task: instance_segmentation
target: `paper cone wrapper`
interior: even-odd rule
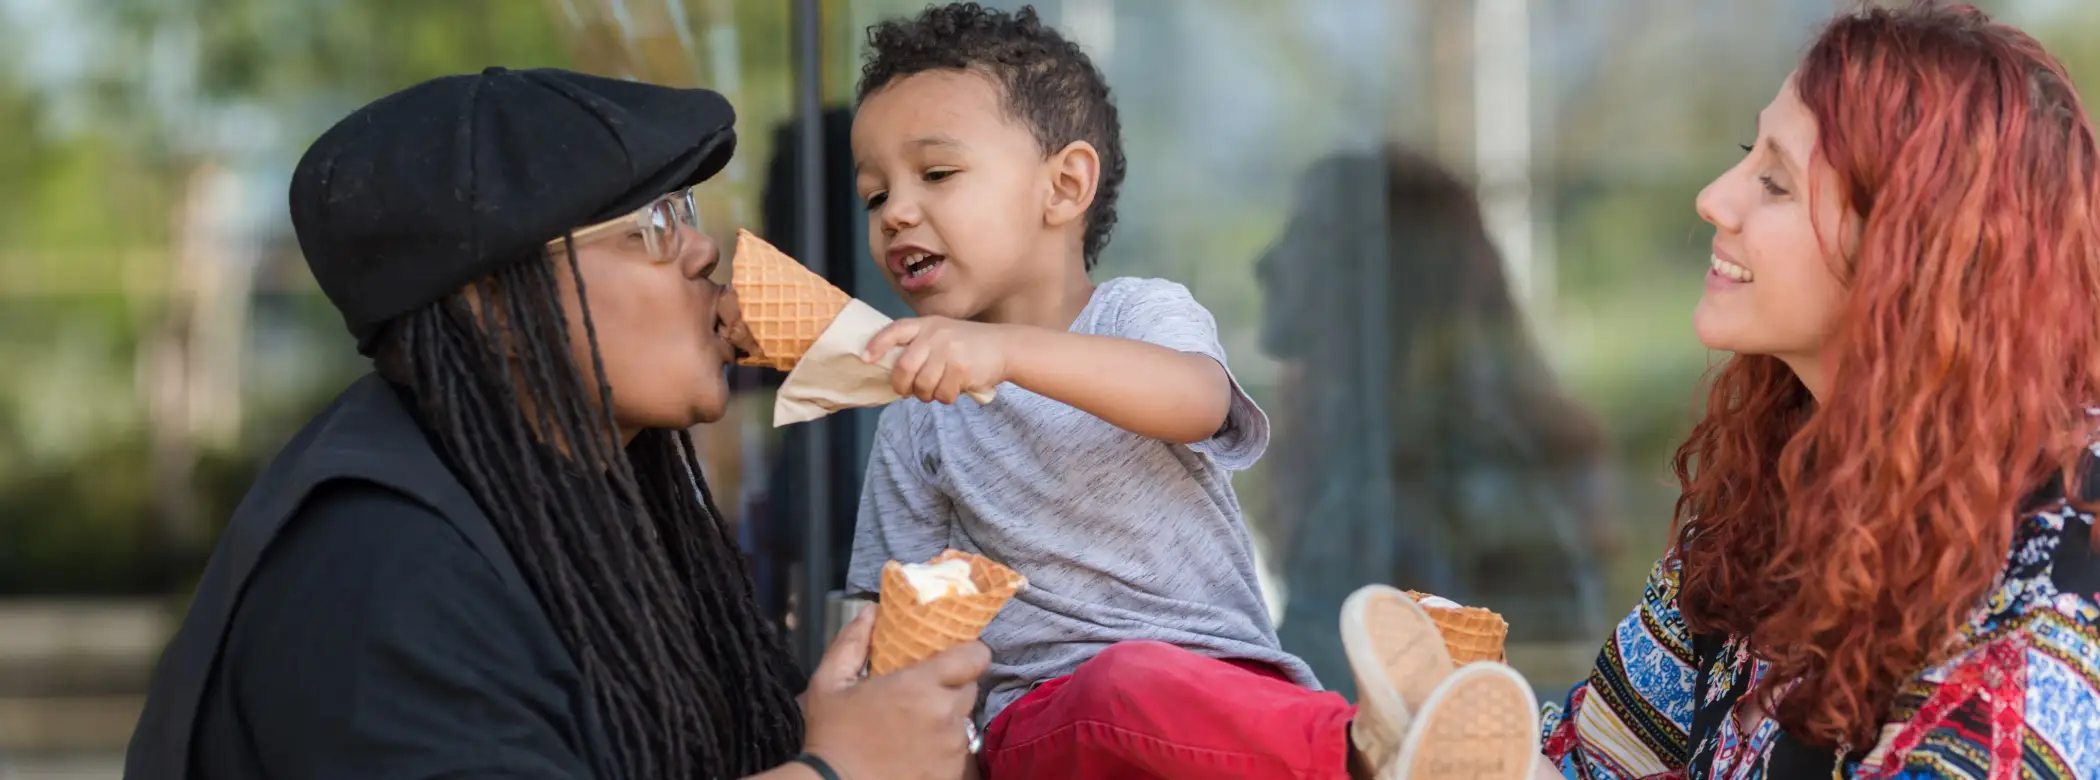
[[[1026,580],[1013,570],[982,556],[950,550],[933,559],[933,563],[962,557],[971,561],[971,577],[979,593],[971,595],[951,595],[921,605],[916,591],[904,575],[902,564],[894,560],[886,563],[882,573],[881,596],[870,647],[870,674],[879,676],[902,669],[962,643],[975,640],[1015,593],[1026,587]]]
[[[851,300],[848,295],[751,232],[740,230],[732,268],[731,286],[736,292],[742,318],[761,351],[738,360],[741,365],[768,367],[790,372]]]
[[[878,362],[868,363],[862,357],[872,337],[893,320],[857,298],[851,299],[800,357],[776,394],[773,421],[775,427],[818,419],[843,409],[880,406],[903,398],[893,388],[890,374],[903,348],[893,349]],[[967,396],[982,406],[994,402],[995,390],[968,390]]]
[[[1455,663],[1462,666],[1477,661],[1506,662],[1505,648],[1508,626],[1503,617],[1488,609],[1473,607],[1451,608],[1421,604],[1422,608],[1438,626],[1449,653]],[[1430,595],[1408,590],[1409,595],[1419,602]]]

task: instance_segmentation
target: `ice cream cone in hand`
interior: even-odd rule
[[[960,644],[975,640],[1014,594],[1027,586],[1026,580],[1013,570],[982,556],[949,549],[925,564],[906,564],[891,560],[883,568],[880,603],[870,645],[870,674],[881,675],[904,668]]]
[[[1507,661],[1505,648],[1508,626],[1503,617],[1489,609],[1463,606],[1443,598],[1412,591],[1406,591],[1437,625],[1452,660],[1460,666],[1477,661]]]
[[[770,367],[783,372],[791,370],[851,300],[847,294],[752,233],[740,229],[732,267],[731,288],[735,291],[741,321],[730,326],[745,328],[758,350],[737,360],[740,365]]]

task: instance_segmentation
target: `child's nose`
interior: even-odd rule
[[[894,235],[904,229],[917,226],[923,220],[923,213],[914,200],[892,197],[883,207],[882,213],[883,225],[887,234]]]

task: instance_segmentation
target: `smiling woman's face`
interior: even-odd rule
[[[603,370],[613,392],[613,416],[624,437],[643,429],[680,429],[722,418],[729,395],[723,368],[734,358],[731,346],[718,332],[718,314],[728,292],[711,280],[722,257],[715,240],[682,224],[682,244],[673,256],[661,260],[651,255],[638,231],[584,243],[577,254]],[[576,364],[587,382],[592,376],[590,343],[565,253],[554,254]]]
[[[1698,194],[1697,211],[1716,230],[1704,293],[1694,312],[1694,328],[1701,342],[1713,350],[1780,357],[1814,387],[1823,346],[1833,330],[1846,289],[1836,272],[1856,232],[1857,219],[1846,212],[1838,194],[1834,175],[1815,153],[1818,134],[1817,120],[1799,98],[1790,75],[1773,101],[1759,115],[1757,138],[1741,160]]]

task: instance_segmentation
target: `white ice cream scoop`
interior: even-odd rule
[[[978,591],[971,577],[971,561],[963,558],[953,558],[935,562],[920,564],[903,564],[901,568],[906,580],[916,591],[918,602],[924,604],[951,596],[977,595]]]

